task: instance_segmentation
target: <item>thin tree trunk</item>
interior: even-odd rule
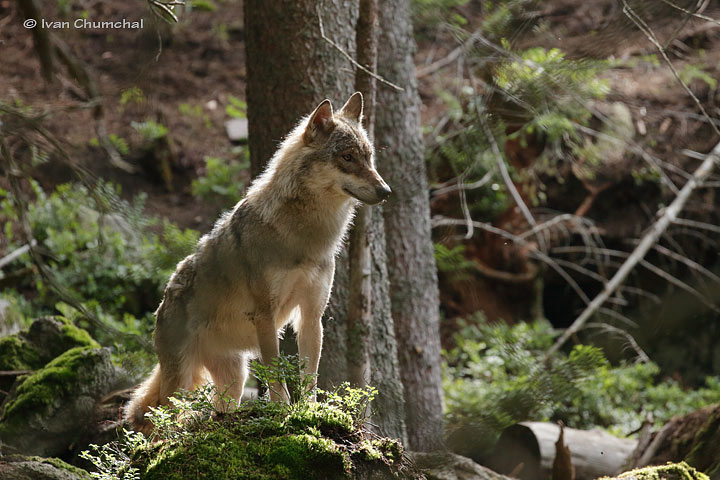
[[[33,42],[41,64],[42,75],[46,82],[51,83],[54,77],[55,70],[54,67],[54,51],[53,44],[50,38],[50,31],[37,24],[32,30]],[[34,0],[18,0],[18,6],[26,20],[34,19],[39,23],[43,17],[39,9]]]
[[[382,87],[377,93],[376,144],[378,151],[378,169],[394,191],[384,209],[392,312],[398,346],[399,363],[404,389],[407,430],[410,450],[428,451],[440,448],[443,443],[443,402],[441,378],[439,324],[439,300],[430,224],[429,199],[419,115],[420,104],[413,60],[415,47],[410,19],[409,0],[392,1],[386,0],[380,3],[380,33],[378,59],[378,72],[382,77],[403,87],[404,92]]]
[[[347,354],[349,380],[352,385],[363,386],[368,384],[370,373],[370,333],[373,319],[372,304],[371,260],[370,241],[368,229],[373,217],[373,210],[367,206],[359,206],[356,213],[354,224],[349,236],[349,270],[350,293],[348,309]],[[356,30],[357,62],[371,71],[375,72],[377,64],[377,0],[360,0],[359,16]],[[364,122],[370,141],[374,141],[374,121],[376,80],[358,67],[356,71],[355,88],[364,94]]]

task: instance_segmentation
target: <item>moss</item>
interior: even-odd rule
[[[20,420],[24,412],[36,412],[52,405],[58,398],[69,393],[78,382],[78,376],[89,369],[97,362],[100,351],[94,348],[82,347],[77,347],[67,351],[54,359],[43,368],[26,378],[17,389],[15,397],[5,408],[1,419],[0,432],[7,426]]]
[[[142,478],[149,480],[159,479],[176,480],[187,478],[223,479],[284,480],[354,478],[355,472],[381,471],[391,476],[400,469],[403,448],[397,441],[389,439],[368,440],[366,433],[354,425],[352,417],[335,406],[312,402],[288,405],[271,402],[257,401],[245,403],[235,413],[218,415],[214,421],[204,422],[195,432],[154,443],[150,442],[132,452],[132,466],[138,469]]]
[[[30,331],[0,339],[0,370],[36,370],[43,367],[50,360],[66,351],[76,347],[83,347],[100,348],[99,344],[91,338],[88,332],[76,326],[66,319],[61,318],[57,319],[43,318],[38,320],[31,326]]]
[[[308,403],[295,404],[291,408],[291,412],[287,417],[285,421],[286,428],[302,431],[312,427],[323,433],[351,433],[354,429],[354,422],[352,416],[336,407],[313,402]]]
[[[28,343],[16,335],[0,339],[0,370],[33,370],[41,367],[42,363],[37,350]]]
[[[50,457],[49,458],[34,456],[29,456],[24,458],[30,461],[34,461],[51,465],[61,470],[67,471],[83,479],[89,479],[91,476],[87,471],[75,466],[69,464],[58,458]]]
[[[65,350],[79,346],[84,346],[94,348],[100,348],[99,343],[93,339],[87,331],[76,326],[66,319],[62,319],[63,324],[61,328],[61,336],[60,341]]]
[[[685,462],[678,463],[670,463],[660,466],[653,466],[641,468],[622,473],[614,478],[622,479],[645,480],[709,480],[708,476],[692,467]]]

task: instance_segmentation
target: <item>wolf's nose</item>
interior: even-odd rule
[[[383,199],[387,199],[392,192],[392,191],[389,186],[385,185],[387,184],[383,184],[376,187],[376,192],[377,196]]]

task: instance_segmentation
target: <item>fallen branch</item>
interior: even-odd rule
[[[660,217],[652,226],[631,254],[601,291],[548,351],[546,358],[550,358],[572,335],[576,334],[622,283],[630,273],[644,258],[647,253],[656,243],[666,230],[675,220],[692,193],[711,173],[714,162],[720,162],[720,142],[715,147],[707,156],[673,201],[664,211]]]
[[[25,244],[7,255],[1,258],[0,259],[0,270],[8,264],[29,251],[31,247],[31,244]],[[32,242],[32,246],[35,246],[36,242],[34,239]]]

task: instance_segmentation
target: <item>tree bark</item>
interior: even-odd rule
[[[409,448],[413,450],[428,451],[441,448],[443,441],[443,402],[441,380],[439,323],[439,302],[436,269],[431,238],[429,200],[419,113],[420,104],[413,60],[415,49],[408,0],[394,1],[387,0],[380,3],[380,33],[378,59],[378,73],[384,78],[405,88],[402,92],[384,87],[377,91],[376,138],[379,171],[394,191],[384,209],[392,313],[397,341],[401,376],[403,380]]]
[[[258,176],[279,145],[302,115],[307,115],[325,98],[330,98],[337,110],[353,91],[353,65],[321,37],[317,12],[321,14],[326,35],[332,38],[351,56],[355,51],[355,28],[358,12],[357,1],[325,0],[320,8],[318,2],[307,0],[281,0],[269,2],[258,0],[249,0],[243,5],[246,30],[246,59],[248,76],[246,91],[249,127],[249,143],[252,177]]]

